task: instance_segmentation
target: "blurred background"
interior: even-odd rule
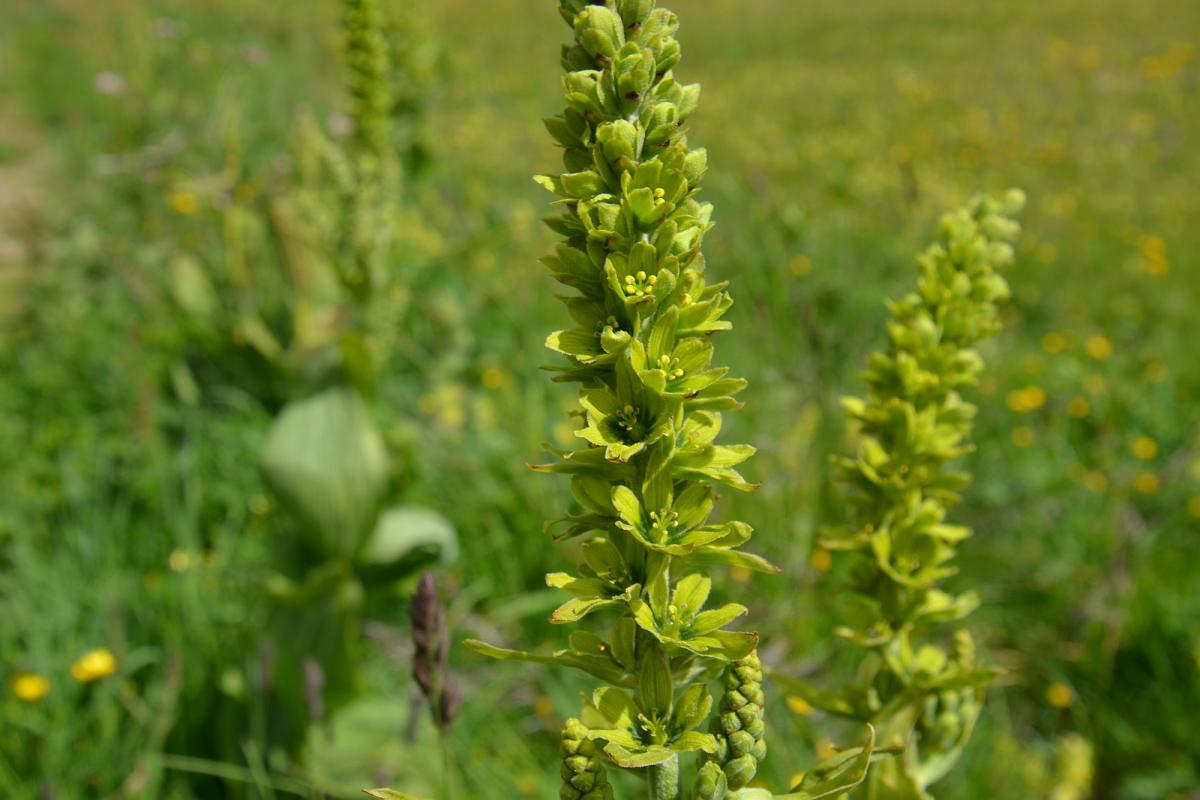
[[[559,600],[542,579],[570,556],[541,529],[568,508],[565,481],[530,473],[544,443],[572,444],[572,389],[549,382],[542,340],[565,320],[551,280],[536,261],[555,241],[539,220],[551,200],[529,178],[560,163],[540,120],[561,110],[558,47],[569,35],[552,0],[378,0],[388,23],[392,177],[365,212],[349,78],[336,0],[254,3],[243,0],[6,0],[0,12],[0,794],[7,799],[350,797],[369,784],[463,797],[557,797],[557,733],[588,681],[559,670],[484,661],[456,643],[469,636],[545,652],[565,641],[545,620]],[[846,438],[836,398],[857,388],[858,364],[883,341],[884,300],[915,280],[913,255],[934,235],[938,215],[979,191],[1021,186],[1029,196],[1005,333],[987,346],[971,486],[957,519],[974,527],[953,584],[979,588],[985,601],[971,622],[988,657],[1005,670],[963,761],[940,786],[939,798],[1200,798],[1200,471],[1196,310],[1200,305],[1200,5],[1186,0],[1009,0],[989,3],[813,0],[672,0],[682,22],[680,79],[705,86],[690,140],[710,151],[706,191],[719,223],[707,240],[710,272],[732,282],[734,331],[719,341],[720,359],[752,382],[729,436],[760,448],[746,472],[764,488],[723,502],[758,531],[754,548],[785,568],[783,577],[722,572],[718,591],[754,597],[749,625],[765,634],[765,659],[791,674],[810,675],[833,653],[837,572],[813,535],[833,495],[827,463]],[[424,567],[435,569],[453,638],[449,667],[466,702],[443,742],[410,678],[409,598]],[[775,695],[767,775],[778,784],[828,750],[837,729],[797,698]],[[348,251],[383,264],[373,283],[337,265]]]

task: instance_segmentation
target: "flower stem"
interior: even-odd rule
[[[680,799],[679,766],[679,760],[678,755],[673,755],[669,760],[657,765],[649,767],[649,800],[676,800]]]

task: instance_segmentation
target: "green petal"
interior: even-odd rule
[[[603,750],[618,765],[625,768],[642,768],[657,765],[676,757],[675,750],[658,746],[651,746],[639,752],[625,747],[615,742],[610,741]]]
[[[690,574],[679,580],[675,587],[672,600],[675,606],[680,609],[688,608],[694,614],[702,609],[707,600],[711,590],[712,582],[709,577],[698,574]]]
[[[692,730],[684,733],[677,737],[670,745],[671,749],[677,752],[688,752],[701,751],[712,754],[717,751],[717,739],[711,734]]]
[[[748,609],[743,604],[731,603],[720,608],[701,612],[697,615],[689,627],[688,631],[703,635],[719,629],[747,613]]]

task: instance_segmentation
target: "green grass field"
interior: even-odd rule
[[[732,281],[734,331],[721,339],[722,358],[751,382],[729,436],[759,448],[746,473],[763,488],[722,502],[756,529],[755,548],[784,569],[782,576],[717,575],[721,598],[746,597],[769,664],[807,677],[840,652],[834,632],[838,572],[815,543],[820,521],[840,512],[827,461],[847,443],[838,397],[857,389],[860,364],[884,340],[885,299],[905,289],[940,214],[979,192],[1021,186],[1028,195],[1004,334],[987,345],[971,484],[956,519],[973,527],[951,584],[983,593],[972,627],[989,658],[1004,669],[970,748],[937,797],[1159,800],[1200,797],[1200,564],[1200,451],[1195,320],[1200,291],[1200,5],[1184,0],[1010,0],[988,3],[808,0],[675,0],[684,55],[678,76],[705,88],[688,136],[710,152],[705,196],[717,209],[706,251],[711,274]],[[274,713],[259,635],[270,613],[265,597],[290,525],[260,477],[255,458],[272,417],[306,385],[305,361],[271,372],[244,308],[269,331],[289,330],[290,296],[270,264],[281,246],[270,203],[303,168],[300,119],[334,130],[344,113],[336,3],[15,0],[0,7],[0,671],[0,796],[13,799],[350,797],[382,783],[458,798],[556,796],[558,727],[587,683],[558,670],[488,662],[456,645],[450,660],[467,702],[443,750],[408,678],[407,580],[365,600],[355,695],[289,751],[273,745]],[[370,330],[385,346],[374,410],[397,461],[391,480],[403,500],[441,511],[458,530],[459,558],[439,572],[455,636],[549,651],[566,636],[544,620],[559,601],[542,580],[573,554],[541,530],[568,507],[566,481],[531,473],[542,443],[571,444],[573,392],[548,380],[545,335],[567,323],[539,257],[552,249],[547,196],[529,177],[558,168],[558,153],[539,121],[561,109],[558,50],[568,35],[551,0],[423,0],[411,37],[423,94],[421,170],[409,169],[396,217],[395,280]],[[776,692],[765,773],[775,786],[807,768],[841,728]],[[241,288],[214,301],[236,325],[201,324],[190,314],[196,269]],[[72,662],[95,647],[114,653],[116,674],[87,683],[71,675]],[[16,678],[34,674],[50,680],[46,696],[22,700]]]

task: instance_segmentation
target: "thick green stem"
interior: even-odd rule
[[[649,768],[649,800],[679,800],[680,796],[679,765],[679,755],[673,755],[669,760]]]

